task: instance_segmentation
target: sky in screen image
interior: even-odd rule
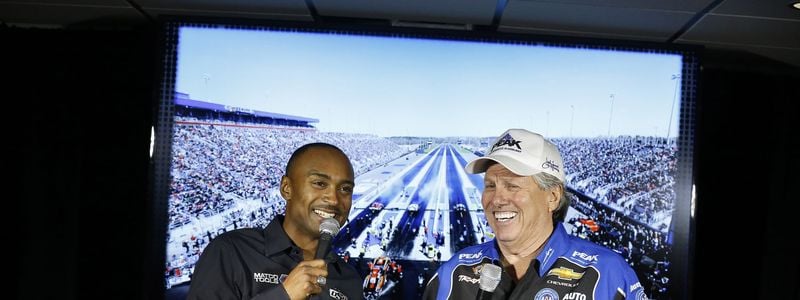
[[[250,109],[320,119],[314,126],[323,131],[375,134],[379,136],[494,136],[508,128],[526,128],[551,137],[584,137],[634,135],[672,137],[677,135],[680,92],[681,55],[673,54],[600,50],[492,43],[280,31],[185,27],[180,30],[175,91],[189,94],[191,99]]]

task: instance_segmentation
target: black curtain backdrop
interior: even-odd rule
[[[702,70],[695,159],[696,184],[697,188],[694,286],[696,298],[706,295],[718,299],[800,299],[800,260],[791,257],[800,253],[796,231],[800,213],[798,182],[800,123],[800,70],[753,55],[722,51],[706,51]],[[724,284],[713,284],[715,279]]]
[[[3,87],[0,92],[4,108],[6,147],[19,151],[5,158],[15,167],[5,175],[21,180],[7,188],[16,192],[19,197],[3,197],[20,208],[6,211],[6,217],[18,220],[5,228],[17,239],[6,239],[6,245],[14,245],[16,253],[10,257],[18,267],[8,275],[18,280],[15,299],[136,299],[149,298],[143,279],[160,274],[145,274],[149,198],[147,182],[148,175],[150,130],[152,116],[156,55],[155,31],[81,31],[0,29],[2,56]]]
[[[150,133],[157,101],[159,54],[155,28],[116,30],[53,30],[0,28],[3,89],[5,147],[12,149],[5,159],[10,180],[7,210],[7,245],[12,245],[13,275],[18,280],[15,291],[17,299],[158,299],[165,269],[153,260],[152,222],[151,199],[148,183]],[[695,166],[697,192],[692,286],[694,298],[779,299],[800,299],[800,266],[798,262],[797,232],[799,218],[797,184],[800,84],[800,71],[796,68],[741,52],[705,51],[700,79]]]

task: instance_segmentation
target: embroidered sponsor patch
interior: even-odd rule
[[[504,136],[493,145],[491,152],[493,152],[500,149],[511,150],[516,152],[520,152],[521,148],[520,144],[521,142],[514,139],[510,134],[507,134]]]
[[[467,253],[459,254],[459,259],[462,260],[470,260],[480,258],[482,255],[482,251],[480,251],[476,253]]]
[[[551,269],[547,274],[546,276],[556,276],[560,279],[565,280],[577,280],[582,278],[584,273],[583,272],[579,273],[569,268],[563,267],[559,267],[557,268]]]
[[[563,300],[585,300],[587,299],[586,294],[578,292],[569,292],[571,293],[567,293],[564,297]]]
[[[473,284],[477,284],[479,283],[479,279],[478,278],[474,278],[466,275],[459,275],[458,277],[458,281],[461,282],[467,282]]]
[[[587,262],[597,262],[599,261],[598,256],[600,256],[596,254],[594,255],[590,255],[582,252],[576,251],[574,251],[572,255],[572,257],[577,257]]]
[[[541,290],[535,295],[534,300],[559,300],[559,296],[557,292],[555,290],[548,288],[546,288]]]
[[[645,293],[643,289],[639,289],[636,293],[635,300],[647,300],[649,299]]]
[[[281,283],[279,281],[279,275],[267,273],[261,273],[255,272],[257,273],[253,273],[253,278],[255,282],[264,283],[277,284]]]
[[[343,300],[347,300],[348,298],[345,294],[333,288],[330,288],[329,291],[329,295],[332,299]]]

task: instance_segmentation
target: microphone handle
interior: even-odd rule
[[[478,300],[488,300],[492,299],[493,293],[488,291],[482,290],[484,289],[479,289],[479,291],[477,297]]]
[[[324,259],[324,258],[328,251],[328,249],[331,243],[332,237],[332,235],[324,231],[321,235],[318,243],[318,247],[316,252],[315,259]]]

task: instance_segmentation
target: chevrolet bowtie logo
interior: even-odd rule
[[[581,278],[584,274],[583,272],[579,273],[574,271],[571,269],[563,267],[558,267],[560,268],[553,269],[549,271],[548,270],[547,276],[554,275],[558,277],[559,279],[576,280]]]

